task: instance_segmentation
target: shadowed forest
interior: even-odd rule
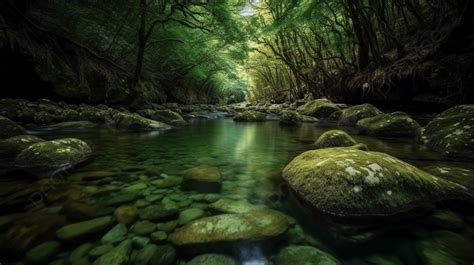
[[[165,0],[159,1],[143,0],[132,3],[128,1],[50,1],[8,0],[1,4],[2,79],[10,81],[17,89],[2,89],[2,96],[63,99],[67,101],[131,105],[136,104],[172,102],[189,103],[210,103],[225,102],[232,96],[238,101],[244,100],[279,103],[301,99],[327,97],[341,102],[402,101],[428,102],[448,105],[472,101],[473,31],[473,3],[468,0],[445,1],[433,0],[392,0],[388,1],[356,0],[273,0],[179,1]]]

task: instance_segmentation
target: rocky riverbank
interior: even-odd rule
[[[440,114],[424,128],[404,112],[384,113],[371,105],[344,106],[324,99],[290,104],[237,104],[225,106],[204,105],[182,106],[176,104],[156,105],[143,110],[57,103],[48,101],[0,100],[1,133],[0,147],[3,159],[16,168],[14,173],[6,172],[0,190],[0,207],[5,214],[0,215],[0,244],[2,257],[27,264],[237,264],[247,261],[272,262],[277,265],[303,264],[441,264],[460,264],[472,260],[474,233],[472,211],[457,211],[463,204],[472,205],[472,171],[433,166],[425,171],[387,154],[371,151],[362,141],[342,130],[373,136],[411,139],[442,154],[448,159],[471,159],[474,117],[471,106],[458,106]],[[236,122],[256,122],[277,119],[282,127],[299,126],[305,123],[338,125],[340,130],[329,130],[307,146],[311,151],[304,152],[292,160],[285,168],[282,175],[289,192],[297,199],[296,203],[305,215],[303,220],[325,220],[314,224],[321,233],[309,233],[303,221],[290,217],[278,190],[265,191],[260,180],[252,175],[259,170],[254,168],[248,175],[229,170],[218,157],[206,160],[191,156],[183,165],[182,172],[169,172],[157,167],[141,171],[131,162],[131,168],[123,168],[116,162],[113,167],[82,171],[80,166],[94,158],[95,149],[86,141],[73,138],[46,140],[27,133],[38,130],[93,130],[98,127],[124,131],[160,131],[188,125],[195,119],[211,119],[224,116],[233,117]],[[372,244],[382,244],[381,238],[400,241],[393,253],[366,253],[363,249]],[[327,236],[361,253],[347,257],[338,252],[328,243]],[[407,236],[402,239],[393,236],[401,230]]]

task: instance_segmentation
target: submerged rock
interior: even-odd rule
[[[41,244],[35,247],[28,251],[25,255],[25,261],[29,264],[44,264],[51,260],[60,250],[60,243],[56,241],[49,241]]]
[[[291,265],[295,264],[316,265],[324,264],[325,265],[339,265],[341,264],[336,258],[331,255],[316,248],[309,246],[289,246],[282,249],[276,256],[273,260],[275,265]]]
[[[113,219],[109,216],[105,216],[107,217],[102,217],[82,222],[70,224],[63,227],[59,229],[56,233],[57,238],[63,241],[70,241],[84,236],[93,234],[104,231],[112,225],[113,225]]]
[[[288,182],[290,187],[300,198],[308,203],[313,208],[320,212],[335,216],[350,217],[369,217],[392,216],[404,213],[419,207],[425,207],[436,201],[451,199],[465,199],[470,198],[465,187],[436,177],[415,167],[384,153],[362,151],[350,148],[329,148],[305,152],[298,156],[289,163],[283,171],[283,178]]]
[[[270,210],[258,210],[240,214],[225,214],[208,217],[196,220],[176,230],[169,236],[169,240],[174,244],[178,246],[184,246],[200,244],[205,244],[223,242],[236,242],[246,240],[254,241],[255,240],[262,240],[277,236],[285,232],[289,225],[286,216],[276,211]]]
[[[177,257],[177,251],[172,245],[168,244],[166,245],[158,245],[158,249],[152,257],[149,262],[149,265],[171,265],[175,264],[175,261]]]
[[[265,208],[265,206],[264,205],[260,205],[252,204],[246,201],[238,201],[225,198],[223,198],[209,205],[210,209],[223,213],[244,213]]]
[[[180,212],[178,220],[178,224],[180,225],[184,225],[196,219],[202,218],[201,217],[205,214],[203,210],[198,208],[190,208]]]
[[[327,99],[315,99],[317,100],[310,101],[301,106],[297,108],[297,112],[304,115],[311,116],[318,118],[327,118],[334,112],[340,110],[338,106]]]
[[[344,109],[340,115],[339,120],[339,124],[342,125],[351,126],[355,126],[359,120],[375,116],[383,113],[371,104],[361,104],[363,105],[358,105],[354,106]]]
[[[140,211],[140,218],[144,220],[157,220],[167,218],[174,216],[178,213],[179,209],[178,205],[176,203],[172,202],[164,202],[152,205],[145,208]]]
[[[30,135],[17,135],[19,136],[15,136],[2,140],[0,140],[0,155],[6,155],[11,157],[15,157],[22,151],[32,145],[37,143],[44,142],[44,140],[38,137]]]
[[[138,210],[136,207],[129,205],[124,205],[115,209],[114,214],[114,215],[116,219],[119,224],[130,225],[134,223],[137,218],[139,214]]]
[[[92,152],[91,148],[84,142],[78,139],[72,138],[66,138],[58,140],[47,141],[34,144],[25,149],[16,157],[15,166],[22,168],[36,174],[41,175],[57,169],[72,167],[87,160],[90,156]]]
[[[119,245],[112,250],[97,259],[93,264],[96,265],[112,265],[110,264],[119,265],[126,265],[129,263],[130,255],[132,248],[132,241],[131,239],[127,239],[119,244]]]
[[[357,122],[357,127],[360,131],[363,134],[381,136],[388,136],[411,137],[416,137],[420,134],[421,126],[414,120],[404,112],[394,112],[392,113],[384,114],[380,114],[376,116],[362,119]]]
[[[264,121],[266,116],[266,114],[262,112],[254,111],[246,111],[239,113],[233,117],[234,121],[242,121],[253,122]]]
[[[199,166],[185,171],[183,177],[184,177],[182,185],[183,189],[194,190],[200,192],[218,192],[221,190],[222,182],[222,178],[219,169],[215,167],[205,166]]]
[[[126,226],[122,224],[118,224],[114,227],[102,237],[101,242],[104,244],[114,244],[123,240],[127,234],[128,232],[128,230]]]
[[[118,129],[127,130],[141,130],[145,131],[158,130],[166,130],[172,127],[167,124],[149,119],[143,117],[137,114],[116,112],[112,117],[113,123],[108,123]]]
[[[60,130],[78,130],[82,129],[93,128],[97,126],[97,124],[89,121],[68,121],[64,122],[58,123],[46,126],[47,129]]]
[[[352,146],[357,144],[357,143],[350,135],[343,131],[339,130],[331,130],[324,133],[318,138],[314,144],[316,148],[340,147],[347,147]]]
[[[470,240],[458,234],[444,230],[433,232],[430,237],[417,242],[416,245],[416,251],[423,264],[431,265],[470,264],[474,258],[474,246]]]
[[[297,112],[289,110],[285,110],[280,113],[280,119],[279,123],[285,125],[293,126],[300,125],[302,122],[302,117]]]
[[[3,116],[0,116],[0,139],[6,138],[14,136],[21,135],[26,133],[26,130],[9,119]]]
[[[147,109],[145,110],[141,110],[137,111],[139,114],[146,118],[157,121],[161,122],[175,126],[182,126],[186,125],[186,122],[180,114],[171,110],[165,109],[167,110],[155,110]]]
[[[231,257],[225,255],[219,254],[204,254],[196,257],[185,264],[188,265],[237,265],[238,263]]]
[[[436,151],[448,156],[456,157],[466,159],[474,159],[474,105],[461,105],[449,109],[439,115],[434,119],[428,123],[423,132],[422,138],[427,146]]]

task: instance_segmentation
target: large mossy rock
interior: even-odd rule
[[[34,144],[23,150],[15,159],[15,166],[29,171],[35,174],[41,175],[44,173],[48,173],[57,169],[72,167],[87,160],[90,156],[92,152],[91,148],[84,141],[73,138],[58,139],[60,140],[47,141]]]
[[[421,126],[414,120],[410,116],[403,112],[394,112],[392,113],[384,114],[380,114],[376,116],[362,119],[358,121],[356,125],[362,134],[372,135],[379,136],[387,136],[410,137],[415,137],[419,136],[421,130]]]
[[[0,155],[5,155],[13,157],[15,157],[22,151],[32,145],[40,142],[44,142],[44,140],[38,137],[30,135],[19,135],[17,136],[12,137],[2,140],[0,140]]]
[[[303,115],[312,116],[318,118],[329,118],[329,117],[333,112],[341,110],[338,106],[327,99],[315,99],[317,100],[310,101],[301,106],[297,108],[297,112],[298,112]]]
[[[324,133],[315,141],[314,146],[317,148],[341,147],[349,147],[357,144],[357,143],[350,135],[343,131],[339,130],[331,130]]]
[[[472,199],[468,192],[466,187],[441,179],[393,157],[383,153],[364,151],[348,148],[326,148],[303,153],[290,162],[283,171],[283,177],[288,183],[292,191],[318,213],[324,213],[331,216],[348,217],[376,217],[393,216],[406,213],[415,209],[430,206],[433,202],[451,199]]]
[[[311,246],[293,246],[291,245],[284,248],[277,254],[273,260],[275,265],[291,265],[295,264],[314,265],[318,265],[322,264],[327,265],[339,265],[341,264],[336,258],[331,255],[316,248]]]
[[[264,121],[266,116],[266,114],[262,112],[256,111],[246,111],[239,113],[233,117],[234,121],[245,122],[255,122]]]
[[[225,214],[208,217],[196,220],[176,230],[169,236],[169,240],[174,244],[178,246],[186,246],[217,243],[228,243],[244,241],[252,241],[263,240],[280,235],[286,231],[289,225],[287,217],[281,213],[271,210],[256,210],[241,214]]]
[[[370,104],[361,104],[363,105],[358,105],[347,108],[343,110],[339,117],[339,123],[340,125],[351,126],[355,126],[359,120],[375,116],[383,113],[374,106]]]
[[[26,130],[22,127],[9,119],[3,116],[0,116],[0,139],[7,138],[14,136],[21,135],[26,133]]]
[[[439,115],[434,119],[428,123],[423,132],[422,138],[428,147],[447,156],[469,159],[474,159],[474,105],[461,105],[449,109]]]
[[[139,114],[146,118],[161,122],[175,126],[182,126],[186,125],[186,122],[180,114],[174,111],[166,109],[167,110],[157,110],[145,109],[147,110],[142,110],[138,111]]]
[[[194,190],[200,192],[218,192],[221,190],[222,182],[222,177],[220,172],[218,168],[209,166],[199,166],[186,170],[183,174],[183,180],[182,185],[183,189],[190,190]]]
[[[171,126],[167,124],[149,119],[143,117],[137,114],[117,112],[112,115],[113,124],[110,124],[118,129],[127,130],[147,131],[156,130],[164,130],[171,129]]]
[[[297,112],[289,110],[285,110],[280,112],[280,119],[279,123],[283,125],[294,126],[296,126],[301,125],[301,124],[303,120],[302,116],[297,113]]]

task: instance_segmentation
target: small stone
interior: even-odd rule
[[[196,219],[198,219],[204,216],[204,212],[202,209],[196,208],[191,208],[183,211],[179,213],[178,224],[180,225],[184,225]]]
[[[339,265],[341,264],[335,257],[316,248],[309,246],[289,246],[282,249],[276,256],[273,260],[275,265],[292,265],[296,264],[315,265],[325,264],[326,265]]]
[[[107,217],[102,217],[82,222],[70,224],[63,227],[56,231],[56,236],[62,241],[67,241],[76,239],[83,236],[92,234],[97,233],[103,231],[109,227],[113,224],[113,219],[109,216],[105,216]]]
[[[152,194],[154,195],[149,195],[145,197],[145,201],[150,202],[148,203],[153,203],[158,201],[162,199],[165,196],[162,194]]]
[[[451,211],[443,210],[436,210],[431,216],[424,220],[423,219],[423,223],[432,225],[448,229],[461,229],[465,226],[464,222],[461,217],[457,214]]]
[[[154,265],[154,263],[150,263],[150,261],[155,254],[158,250],[158,248],[156,245],[150,244],[145,246],[137,253],[137,254],[134,260],[134,261],[133,265],[146,265],[151,264],[149,265]]]
[[[182,185],[183,188],[189,190],[194,190],[200,192],[218,192],[221,190],[222,182],[222,178],[219,169],[215,167],[205,166],[201,166],[197,167],[184,171],[184,179]]]
[[[132,238],[133,246],[136,248],[140,249],[144,247],[148,244],[150,243],[150,238],[146,237],[139,236],[135,236]]]
[[[177,214],[179,210],[177,205],[175,204],[177,203],[160,203],[158,204],[149,206],[140,211],[140,218],[144,220],[155,220],[167,218],[173,216]]]
[[[136,207],[128,205],[118,207],[114,212],[114,215],[118,223],[123,224],[128,226],[135,222],[138,216],[138,210]]]
[[[135,234],[136,235],[142,236],[143,235],[147,235],[153,232],[156,228],[156,224],[152,223],[148,221],[139,221],[134,224],[135,225],[131,228],[131,232]]]
[[[173,220],[171,221],[170,221],[162,223],[158,223],[156,226],[158,230],[166,232],[170,232],[174,230],[178,224],[178,220]]]
[[[129,257],[132,249],[132,240],[128,239],[119,244],[119,245],[112,250],[98,258],[94,263],[94,265],[110,265],[112,264],[117,265],[127,265],[129,261]]]
[[[158,188],[162,189],[177,186],[181,184],[183,179],[178,177],[167,177],[167,178],[155,180],[151,182],[151,184]]]
[[[150,237],[153,242],[158,243],[165,241],[167,238],[167,236],[166,232],[162,231],[158,231],[151,234]]]
[[[185,264],[190,265],[237,265],[237,262],[231,257],[225,255],[217,254],[204,254],[196,257]]]
[[[159,245],[157,250],[150,260],[149,263],[151,265],[173,265],[177,257],[177,252],[175,248],[171,245],[167,244],[168,245]]]
[[[38,245],[27,252],[25,256],[25,260],[29,263],[34,264],[42,264],[46,263],[52,259],[59,252],[60,248],[60,243],[56,241],[48,241]]]
[[[118,224],[114,227],[102,237],[101,242],[105,244],[114,244],[123,240],[127,234],[128,232],[127,227],[123,224]]]
[[[138,183],[131,185],[123,189],[124,192],[138,192],[147,188],[148,186],[144,183]]]
[[[113,246],[109,244],[104,244],[106,245],[101,245],[94,248],[89,252],[89,256],[94,259],[107,253],[113,249],[114,248]]]
[[[225,213],[245,213],[254,210],[265,208],[265,206],[263,205],[253,204],[246,201],[238,201],[225,198],[222,198],[217,201],[211,204],[210,208],[218,212]]]
[[[93,247],[94,246],[90,243],[88,242],[83,244],[78,247],[71,253],[69,257],[69,261],[72,263],[75,261],[88,257],[88,253],[90,252]]]

